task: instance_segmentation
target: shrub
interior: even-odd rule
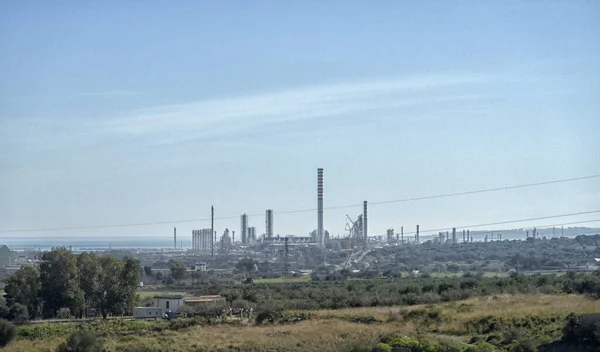
[[[4,320],[5,319],[0,319],[0,347],[4,347],[5,346],[13,340],[16,334],[16,329],[14,325],[8,321]]]
[[[71,317],[71,312],[69,308],[67,307],[62,307],[64,308],[60,308],[57,312],[57,318],[62,319],[70,319]]]
[[[600,345],[600,312],[580,315],[571,314],[567,317],[563,332],[563,340],[569,342],[574,342],[595,345]]]
[[[516,341],[520,341],[522,339],[523,335],[523,331],[520,330],[522,329],[514,328],[510,328],[504,332],[504,337],[503,344],[508,345]]]
[[[144,307],[153,307],[154,305],[154,298],[149,296],[145,297],[140,300],[140,305]]]
[[[537,350],[535,343],[530,339],[522,339],[508,351],[513,352],[536,352]]]
[[[14,303],[10,308],[8,315],[8,317],[13,323],[18,324],[22,324],[28,320],[29,320],[29,316],[27,308],[23,305],[18,303]]]
[[[380,343],[374,348],[373,348],[372,352],[392,352],[392,346],[389,345],[385,343]]]
[[[350,318],[350,321],[353,322],[366,324],[370,324],[374,323],[379,322],[375,317],[371,316],[355,316]]]
[[[282,312],[278,310],[274,310],[266,309],[268,310],[263,310],[259,312],[256,316],[255,320],[258,325],[260,325],[266,323],[274,323],[282,317]]]
[[[92,332],[88,331],[79,331],[70,335],[66,342],[62,344],[57,348],[57,352],[102,352],[104,345],[103,341],[97,339],[96,335]]]

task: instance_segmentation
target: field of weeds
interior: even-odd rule
[[[124,323],[122,332],[113,323],[96,323],[97,333],[105,342],[105,351],[142,352],[165,351],[170,352],[199,351],[319,351],[346,352],[374,351],[381,342],[412,343],[414,351],[419,351],[418,346],[455,346],[453,351],[480,351],[470,347],[474,340],[477,344],[471,346],[489,346],[488,351],[509,351],[516,345],[514,339],[534,338],[541,343],[550,343],[560,338],[564,320],[570,313],[585,313],[600,312],[600,301],[577,295],[499,295],[486,297],[479,297],[457,302],[406,307],[383,307],[286,312],[282,321],[272,324],[258,326],[248,321],[213,324],[179,325],[160,322],[139,324],[139,329],[135,329],[137,322]],[[67,336],[48,335],[35,335],[35,331],[29,331],[30,337],[22,333],[24,329],[35,329],[30,326],[21,326],[18,339],[4,349],[8,352],[42,351],[53,352]],[[73,331],[74,327],[60,327],[66,331]],[[429,349],[433,351],[445,351],[442,349]],[[103,324],[112,324],[110,328]]]

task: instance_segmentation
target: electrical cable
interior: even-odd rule
[[[600,174],[586,176],[533,183],[508,186],[468,191],[427,196],[401,199],[384,201],[370,202],[369,205],[378,205],[407,202],[434,199],[498,191],[545,185],[590,179],[600,177]],[[196,219],[172,220],[132,223],[82,226],[48,228],[26,229],[10,229],[0,230],[0,233],[14,233],[37,232],[63,231],[74,230],[83,230],[132,227],[171,224],[189,223],[206,221],[210,221],[210,218],[200,218]],[[280,215],[301,213],[317,211],[316,207],[309,209],[303,209],[278,212],[273,214]],[[362,207],[362,204],[353,204],[349,205],[333,206],[323,208],[326,210],[331,210],[356,207]],[[216,217],[215,220],[225,220],[238,218],[240,216],[227,216],[223,217]],[[248,216],[261,216],[264,214],[248,214]],[[487,226],[485,224],[476,226]],[[487,225],[497,225],[494,223]],[[429,230],[433,232],[438,230]]]

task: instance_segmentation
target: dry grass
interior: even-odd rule
[[[461,314],[461,317],[467,319],[489,315],[493,315],[501,317],[511,318],[528,315],[545,315],[555,313],[581,313],[600,312],[600,300],[591,299],[584,296],[576,295],[495,295],[497,296],[479,297],[457,303],[473,304],[473,308],[472,312]]]
[[[239,348],[245,351],[319,351],[346,352],[358,345],[373,346],[383,334],[412,334],[418,329],[414,322],[406,322],[401,319],[388,321],[392,314],[401,310],[413,310],[426,308],[422,305],[409,307],[382,307],[313,311],[313,319],[295,324],[268,326],[236,326],[232,325],[198,326],[176,331],[165,331],[161,333],[152,333],[146,336],[132,335],[107,340],[107,351],[114,351],[117,346],[146,346],[175,352],[194,351],[216,351],[220,349]],[[491,315],[499,317],[512,318],[530,315],[542,316],[560,313],[575,313],[600,312],[600,301],[572,295],[498,295],[435,305],[447,319],[439,331],[457,331],[456,328],[465,322],[480,317]],[[42,351],[47,352],[54,351],[62,339],[40,341],[15,341],[4,349],[8,352]],[[380,323],[366,324],[351,322],[349,317],[372,316],[381,321]]]
[[[472,306],[469,312],[457,313],[461,318],[468,319],[481,316],[494,315],[507,318],[528,315],[540,315],[552,313],[575,313],[600,312],[600,300],[595,300],[579,295],[495,295],[486,297],[478,297],[456,302],[438,304],[434,305],[444,310],[452,310],[459,305],[463,304]],[[415,305],[407,307],[379,307],[351,308],[336,310],[319,310],[310,312],[319,318],[328,318],[335,317],[346,318],[358,316],[372,316],[379,320],[386,321],[391,312],[401,309],[412,310],[423,309],[426,305]]]

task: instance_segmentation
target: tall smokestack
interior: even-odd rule
[[[265,227],[265,234],[267,238],[272,238],[273,234],[273,212],[270,208],[266,210]]]
[[[211,236],[210,240],[211,250],[211,256],[214,256],[214,245],[215,239],[214,241],[215,236],[214,225],[214,208],[215,207],[211,206]]]
[[[452,228],[452,244],[456,244],[457,242],[456,232],[456,228]]]
[[[403,245],[404,241],[403,230],[403,226],[401,226],[401,242]]]
[[[177,238],[176,231],[176,227],[174,227],[174,248],[177,249]]]
[[[318,168],[318,193],[317,198],[318,206],[318,217],[317,236],[318,244],[320,248],[325,248],[325,242],[323,226],[323,192],[324,194],[323,187],[323,168]]]
[[[241,240],[242,244],[246,244],[248,240],[248,219],[246,214],[244,213],[241,217]]]
[[[417,244],[420,243],[419,234],[419,225],[416,225],[416,233],[415,237]]]
[[[368,219],[367,215],[368,203],[369,202],[365,201],[363,203],[363,232],[365,247],[367,246],[368,238]]]

